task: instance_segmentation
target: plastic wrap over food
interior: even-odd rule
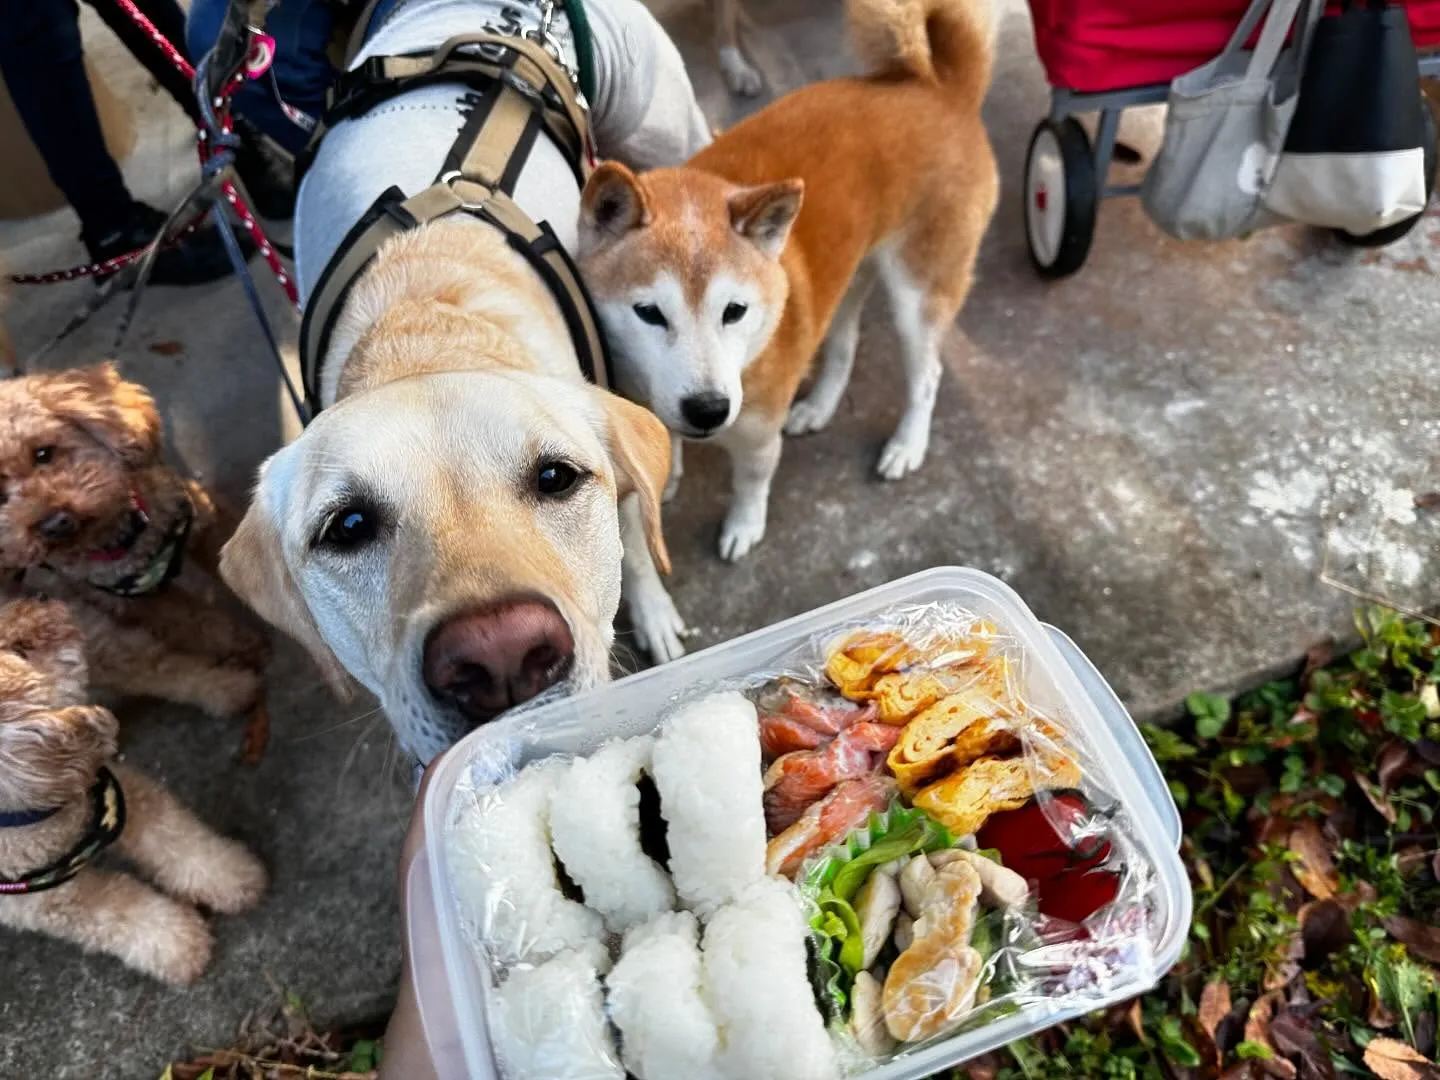
[[[633,1076],[640,1080],[824,1080],[852,1076],[1017,1014],[1070,1015],[1158,979],[1153,871],[1128,810],[1095,744],[1053,692],[1035,694],[1022,641],[955,602],[899,605],[796,644],[761,671],[694,686],[637,717],[632,709],[605,732],[540,730],[521,718],[475,753],[469,783],[456,787],[447,838],[451,883],[471,946],[492,981],[488,1020],[495,1057],[508,1080]]]

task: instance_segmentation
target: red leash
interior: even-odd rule
[[[227,179],[220,182],[220,190],[295,308],[300,309],[298,294],[293,281],[251,210],[232,181]],[[264,74],[273,62],[275,46],[273,39],[252,31],[249,49],[244,66],[227,84],[213,103],[223,132],[228,135],[232,130],[229,108],[231,98],[247,78],[254,79]],[[46,273],[10,275],[10,280],[17,284],[47,284],[113,273],[141,259],[149,248],[141,248],[104,261]],[[184,77],[193,81],[196,70],[131,0],[115,0],[137,26],[144,31]],[[221,151],[211,147],[205,131],[197,130],[197,151],[202,167]],[[196,227],[203,214],[176,233],[172,240],[184,235]]]

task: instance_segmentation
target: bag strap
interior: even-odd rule
[[[1265,20],[1259,38],[1245,68],[1245,81],[1250,82],[1267,80],[1275,68],[1286,38],[1297,21],[1302,27],[1308,25],[1309,8],[1314,6],[1315,0],[1253,0],[1220,55],[1221,62],[1240,57],[1245,51],[1245,44]]]

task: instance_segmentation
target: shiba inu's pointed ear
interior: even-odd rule
[[[771,184],[741,189],[729,198],[729,209],[732,226],[736,232],[752,241],[770,258],[777,258],[784,247],[790,230],[800,210],[803,196],[804,182],[800,179],[791,179]]]
[[[274,461],[273,456],[262,470],[260,481],[247,512],[233,535],[220,551],[220,576],[226,585],[264,620],[289,635],[305,647],[317,664],[328,686],[342,700],[348,700],[354,695],[350,677],[321,636],[285,560],[278,526],[267,497],[266,478]]]
[[[616,473],[617,495],[621,499],[634,492],[640,501],[647,545],[657,568],[662,574],[670,573],[670,562],[663,535],[661,520],[662,493],[668,480],[671,462],[670,433],[662,422],[647,410],[609,392],[596,390],[603,401],[608,427],[605,437]]]
[[[633,229],[649,223],[652,213],[638,177],[622,163],[604,162],[592,175],[583,190],[579,240],[582,256],[609,242],[618,239]]]

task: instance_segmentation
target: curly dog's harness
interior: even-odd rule
[[[21,877],[12,879],[0,878],[0,895],[27,895],[53,889],[71,880],[101,852],[115,842],[122,833],[126,818],[124,795],[118,781],[108,768],[102,767],[89,793],[92,811],[90,824],[78,842],[61,857],[48,865]],[[60,807],[50,809],[0,813],[0,828],[23,828],[46,821],[58,813]]]

